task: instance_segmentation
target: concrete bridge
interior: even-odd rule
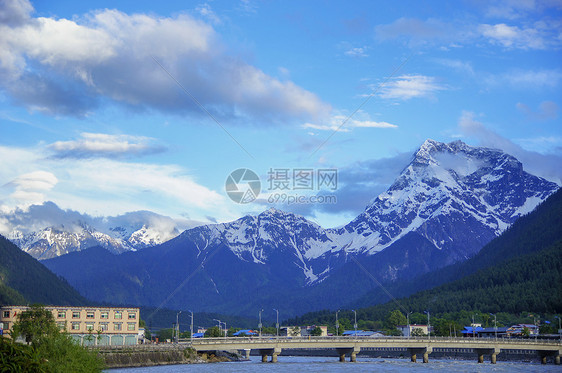
[[[429,361],[429,356],[434,348],[445,349],[472,349],[480,363],[484,362],[484,356],[488,355],[492,364],[496,364],[496,356],[504,350],[527,350],[536,351],[541,359],[541,363],[546,364],[547,356],[554,356],[555,364],[560,365],[560,356],[562,352],[562,343],[558,341],[523,339],[468,338],[426,337],[386,337],[381,338],[353,337],[248,337],[209,338],[193,339],[192,346],[197,352],[204,353],[220,350],[234,350],[245,351],[248,357],[251,350],[258,350],[263,362],[267,362],[270,355],[272,362],[277,362],[279,354],[285,349],[335,349],[339,356],[340,361],[344,362],[347,354],[351,362],[355,362],[357,353],[363,348],[405,348],[409,352],[412,362],[416,362],[418,357],[422,357],[425,364]]]

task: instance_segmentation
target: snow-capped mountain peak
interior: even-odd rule
[[[177,236],[180,229],[177,222],[170,218],[147,211],[133,212],[113,217],[93,217],[73,211],[60,209],[57,205],[51,202],[46,202],[41,205],[32,205],[27,210],[18,209],[1,215],[3,229],[0,233],[7,237],[26,252],[38,259],[46,259],[95,246],[101,246],[116,254],[128,251],[134,251],[162,243]]]

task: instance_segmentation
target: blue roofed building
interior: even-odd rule
[[[251,330],[247,329],[244,330],[240,330],[234,333],[233,332],[233,336],[237,337],[242,336],[254,336],[259,334]]]
[[[464,338],[465,337],[478,337],[478,333],[483,330],[485,329],[480,326],[465,326],[463,330],[461,332]]]

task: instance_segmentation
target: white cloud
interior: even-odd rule
[[[14,185],[16,188],[20,188],[26,190],[34,190],[39,191],[50,190],[57,184],[58,180],[56,176],[49,172],[43,171],[37,171],[29,173],[18,176],[8,184]]]
[[[547,14],[554,8],[561,9],[562,5],[556,0],[550,3],[544,1],[537,5],[517,4],[519,1],[510,2],[507,7],[499,6],[488,8],[487,14],[497,16],[503,13],[506,18],[514,19],[531,10],[535,13],[535,22],[531,16],[516,25],[509,25],[505,23],[487,24],[476,24],[469,22],[464,18],[449,19],[443,20],[432,18],[424,20],[415,18],[402,17],[389,24],[382,24],[375,27],[375,36],[380,41],[401,40],[412,47],[432,46],[436,44],[441,44],[443,48],[454,47],[460,47],[472,44],[480,47],[484,46],[480,42],[483,37],[493,44],[514,49],[545,49],[553,47],[559,47],[562,42],[560,35],[560,20]]]
[[[526,150],[512,141],[487,128],[480,122],[475,119],[474,112],[463,112],[459,120],[459,128],[465,136],[476,138],[481,146],[501,149],[505,152],[517,158],[524,165],[524,169],[530,173],[555,182],[562,186],[562,169],[560,166],[562,163],[562,156],[559,154],[542,154],[538,152]]]
[[[305,129],[312,129],[322,131],[328,131],[349,132],[354,128],[397,128],[397,125],[382,121],[380,122],[373,121],[369,119],[367,114],[362,111],[358,111],[355,115],[356,116],[351,118],[347,115],[339,114],[332,115],[326,122],[321,124],[309,123],[304,123],[301,127]]]
[[[34,18],[29,15],[31,7],[28,2],[22,2],[20,23],[0,23],[0,88],[18,102],[28,108],[51,114],[83,116],[95,109],[104,98],[141,110],[149,108],[167,112],[190,112],[201,114],[200,108],[187,97],[152,58],[153,56],[208,110],[220,117],[272,117],[279,123],[288,118],[315,118],[329,112],[330,107],[312,93],[289,81],[281,82],[239,59],[226,53],[219,36],[211,25],[185,14],[169,18],[143,14],[128,14],[115,10],[100,10],[71,20],[40,17]],[[198,10],[211,17],[210,6],[201,6]]]
[[[48,146],[49,149],[54,152],[54,156],[58,158],[78,158],[101,157],[110,157],[149,154],[164,151],[163,146],[153,145],[154,139],[140,136],[120,135],[113,135],[97,133],[82,133],[80,140],[66,141],[58,141]]]
[[[547,44],[539,30],[532,28],[520,28],[516,26],[510,26],[503,23],[494,25],[484,24],[478,25],[478,30],[481,34],[489,39],[491,43],[498,44],[508,48],[533,49],[546,49]]]
[[[309,129],[313,129],[323,131],[331,131],[346,132],[350,132],[350,129],[343,126],[341,126],[341,122],[338,124],[326,124],[322,125],[310,123],[306,123],[302,125],[302,128]],[[314,135],[313,131],[308,134]]]
[[[454,28],[449,24],[437,19],[431,19],[423,20],[412,18],[402,17],[389,24],[382,24],[375,27],[375,35],[380,40],[391,40],[404,38],[413,44],[425,44],[434,40],[451,41],[459,36],[458,29]]]
[[[552,70],[524,70],[519,69],[515,70],[512,70],[502,74],[488,76],[485,81],[488,85],[504,87],[503,86],[508,85],[513,88],[522,89],[536,89],[553,88],[557,87],[562,77],[562,72],[559,70],[550,69]]]
[[[45,193],[54,188],[58,181],[57,177],[50,172],[44,171],[35,171],[19,175],[1,187],[2,189],[8,191],[10,199],[17,201],[20,204],[26,205],[43,202],[45,199]]]
[[[379,95],[383,98],[407,100],[412,98],[421,97],[431,97],[435,92],[446,89],[445,87],[437,83],[436,78],[430,76],[418,75],[403,75],[392,79],[383,86]]]
[[[354,47],[344,52],[345,55],[352,57],[366,57],[368,56],[367,51],[368,47]]]
[[[475,72],[471,63],[467,61],[452,59],[439,58],[434,60],[435,62],[444,66],[448,67],[457,71],[464,74],[475,75]]]
[[[46,201],[52,201],[64,209],[71,209],[95,215],[111,215],[138,210],[152,210],[163,214],[178,216],[186,211],[200,219],[211,213],[222,218],[234,216],[228,207],[224,196],[198,183],[192,175],[184,168],[174,164],[157,164],[119,161],[115,159],[95,158],[80,159],[72,158],[54,159],[44,157],[45,150],[41,148],[26,149],[0,146],[0,157],[3,161],[16,163],[17,167],[0,167],[0,179],[9,181],[0,190],[0,204],[4,207],[23,207]]]
[[[210,5],[211,4],[205,3],[204,4],[200,4],[196,9],[199,13],[199,14],[205,18],[206,18],[214,24],[220,24],[221,20],[212,9]]]

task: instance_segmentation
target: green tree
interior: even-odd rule
[[[37,347],[46,339],[58,333],[59,331],[51,311],[45,309],[40,305],[35,304],[31,306],[29,310],[23,312],[17,315],[17,321],[14,325],[12,331],[12,336],[14,340],[21,336],[28,343],[35,347]]]
[[[38,358],[41,362],[41,369],[19,370],[14,371],[62,372],[100,372],[103,368],[103,362],[96,353],[76,344],[68,334],[60,332],[51,312],[39,305],[35,305],[18,315],[17,320],[14,324],[12,336],[14,340],[21,335],[30,345],[29,350],[21,349],[18,356],[24,360],[19,363],[26,365],[34,363]],[[0,349],[12,347],[3,345]]]
[[[172,328],[167,328],[165,329],[160,329],[157,334],[160,342],[163,342],[169,339],[170,340],[172,340],[172,338],[174,331]]]
[[[386,326],[390,329],[395,329],[399,325],[404,325],[408,322],[407,321],[406,317],[398,310],[394,310],[387,315],[386,322]]]
[[[205,337],[219,337],[223,336],[220,329],[219,330],[218,326],[214,326],[210,328],[205,332]]]
[[[315,328],[310,331],[310,335],[313,336],[321,336],[322,334],[322,329],[320,327],[316,326]]]
[[[351,321],[349,319],[345,318],[340,318],[339,320],[339,324],[340,324],[339,328],[340,336],[344,331],[348,330],[352,330],[353,329],[353,325]]]
[[[276,335],[277,331],[275,327],[266,327],[262,328],[262,335]]]

